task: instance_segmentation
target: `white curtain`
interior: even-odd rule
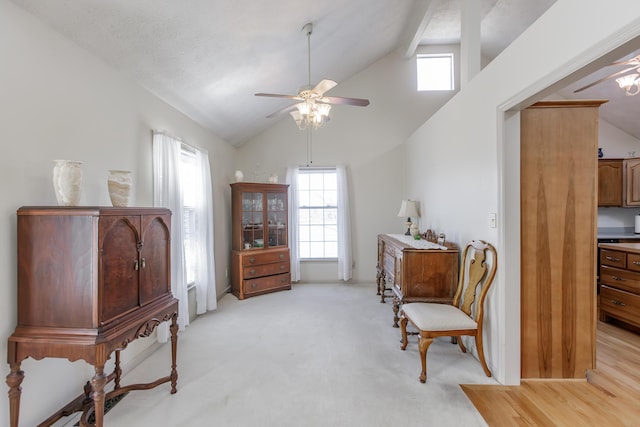
[[[300,281],[300,259],[298,245],[298,226],[299,222],[298,217],[298,174],[299,168],[296,166],[292,166],[288,168],[285,182],[289,184],[288,205],[289,222],[288,233],[288,240],[290,251],[290,269],[292,282],[296,282]]]
[[[186,276],[185,271],[185,262],[182,227],[183,221],[183,203],[180,182],[181,148],[181,141],[163,132],[153,131],[153,169],[154,205],[158,207],[165,207],[171,210],[172,214],[171,225],[171,286],[174,297],[179,300],[179,309],[178,321],[179,329],[183,330],[189,323]],[[162,342],[167,341],[169,334],[167,321],[158,327],[158,340]]]
[[[348,180],[346,169],[343,165],[336,166],[338,191],[338,280],[349,281],[352,277],[352,256],[351,233],[349,198]]]
[[[199,179],[195,180],[201,185],[198,190],[203,196],[198,198],[195,208],[195,229],[193,235],[195,242],[196,272],[195,276],[196,296],[196,311],[198,315],[217,308],[215,276],[214,251],[213,211],[212,192],[212,185],[208,154],[206,150],[194,147],[196,158],[196,164],[199,174]]]

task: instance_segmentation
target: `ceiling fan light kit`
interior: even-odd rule
[[[625,95],[630,96],[637,95],[640,91],[640,74],[636,73],[636,71],[640,70],[640,54],[628,60],[622,61],[617,61],[608,65],[612,66],[625,65],[630,65],[632,66],[599,79],[589,84],[574,91],[574,93],[577,93],[594,86],[607,80],[612,78],[617,77],[615,80],[621,89],[625,90]]]
[[[616,81],[621,89],[625,89],[625,95],[630,96],[637,95],[640,91],[640,74],[634,73],[621,77],[617,78]]]
[[[369,105],[369,100],[363,99],[340,97],[325,97],[324,93],[328,91],[337,85],[335,81],[328,79],[324,79],[314,86],[311,85],[311,53],[310,40],[313,29],[312,23],[308,23],[303,26],[302,31],[307,35],[308,53],[308,85],[302,87],[299,91],[297,95],[287,95],[264,93],[255,93],[256,96],[276,97],[293,99],[300,102],[283,108],[267,116],[268,119],[285,113],[289,113],[300,130],[311,129],[317,129],[330,120],[329,114],[331,109],[332,104],[338,104],[358,106],[365,106]]]

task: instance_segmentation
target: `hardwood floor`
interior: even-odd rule
[[[597,334],[597,354],[596,369],[587,373],[587,380],[523,380],[520,386],[461,385],[461,387],[491,427],[514,426],[596,426],[601,427],[612,426],[640,426],[640,335],[607,323],[599,322]]]

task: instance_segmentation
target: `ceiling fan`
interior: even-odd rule
[[[316,128],[329,120],[329,112],[332,105],[336,104],[358,106],[366,106],[370,104],[369,100],[364,99],[330,96],[323,95],[338,84],[334,81],[329,79],[324,79],[314,86],[311,85],[311,66],[310,37],[312,33],[313,27],[312,23],[308,23],[303,26],[302,31],[306,33],[308,41],[308,85],[302,87],[296,95],[289,95],[265,93],[256,93],[255,96],[273,97],[293,99],[300,102],[285,107],[267,116],[267,118],[275,117],[286,113],[290,113],[298,125],[300,129],[312,127]]]
[[[638,89],[634,92],[630,90],[634,87],[638,88],[640,84],[640,78],[638,71],[640,68],[640,54],[630,59],[622,61],[617,61],[610,64],[608,66],[631,65],[630,67],[624,69],[606,76],[591,83],[574,91],[574,93],[577,93],[594,86],[602,82],[615,77],[619,77],[616,80],[621,88],[625,89],[627,95],[634,95],[638,93]]]

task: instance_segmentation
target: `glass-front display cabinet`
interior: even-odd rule
[[[282,289],[290,289],[288,234],[288,185],[282,184],[250,183],[239,182],[232,184],[232,250],[231,265],[232,292],[241,299],[250,296]]]

